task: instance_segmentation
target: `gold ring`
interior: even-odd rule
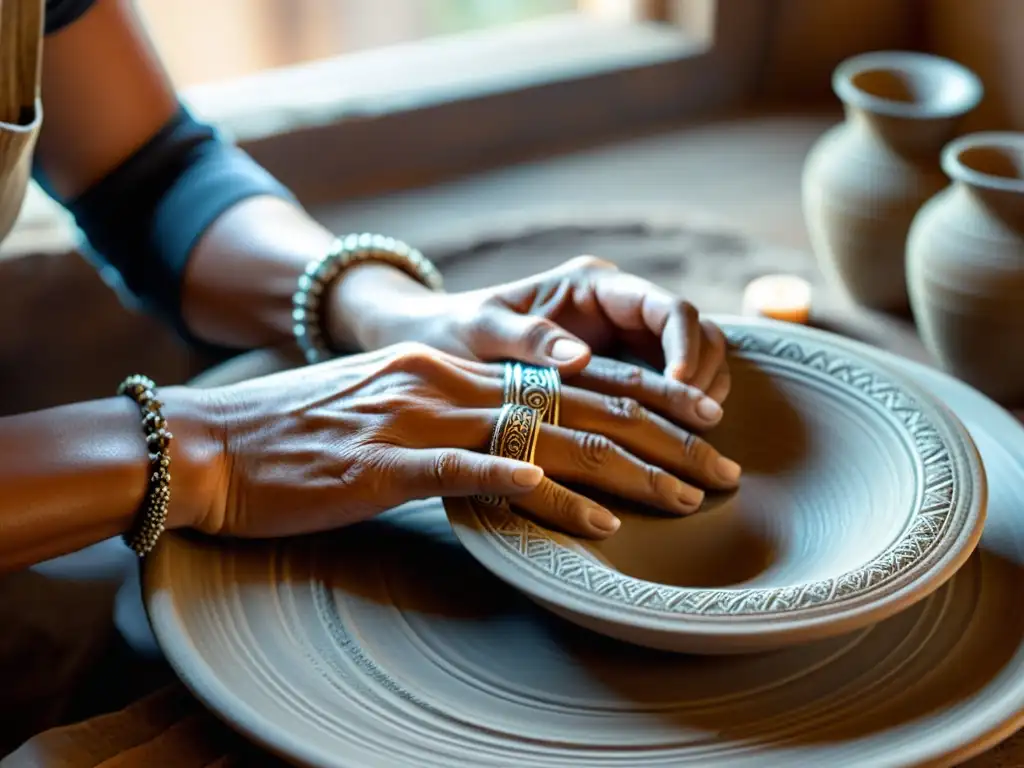
[[[537,410],[525,405],[507,403],[501,408],[493,430],[489,448],[490,455],[529,463],[533,463],[542,422],[541,415]],[[503,506],[504,498],[496,496],[480,496],[473,497],[476,501],[489,506]]]
[[[561,381],[557,368],[536,366],[515,362],[506,362],[504,374],[504,403],[528,406],[540,412],[543,423],[559,425],[560,409]]]

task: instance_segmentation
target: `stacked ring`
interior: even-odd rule
[[[505,366],[504,379],[504,403],[527,406],[538,411],[544,423],[558,425],[560,413],[561,380],[557,368],[528,365],[518,362],[507,362]]]
[[[501,408],[493,430],[489,450],[490,455],[533,463],[534,456],[542,422],[541,415],[538,410],[525,405],[506,403]],[[500,506],[505,502],[501,496],[475,496],[475,501],[490,506]]]

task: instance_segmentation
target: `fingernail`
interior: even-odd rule
[[[659,494],[669,502],[670,508],[686,515],[696,510],[704,500],[704,493],[700,489],[687,484],[667,473],[663,473],[658,476],[655,487]]]
[[[614,533],[621,526],[621,521],[606,509],[597,506],[591,508],[588,517],[590,524],[595,528],[603,532]]]
[[[534,488],[540,483],[544,476],[543,468],[533,465],[528,465],[514,469],[512,475],[515,483],[521,487],[530,488]]]
[[[741,467],[736,462],[724,457],[718,457],[716,464],[716,473],[722,482],[730,483],[734,483],[739,480],[741,473]]]
[[[682,483],[682,487],[678,496],[679,502],[687,514],[696,511],[704,501],[705,494],[702,490]]]
[[[577,341],[569,339],[558,339],[552,346],[549,355],[554,359],[561,362],[570,362],[579,358],[587,353],[587,347],[581,343]]]
[[[720,418],[723,412],[722,407],[716,401],[709,397],[702,397],[698,402],[696,406],[697,415],[704,420],[709,421],[715,421]]]

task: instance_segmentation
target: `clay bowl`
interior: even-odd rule
[[[929,595],[956,572],[978,544],[985,516],[986,486],[981,460],[965,428],[944,406],[905,376],[835,344],[830,333],[776,323],[735,319],[722,324],[731,343],[732,390],[723,421],[705,438],[745,468],[739,491],[707,499],[702,511],[685,518],[670,517],[610,504],[624,522],[615,536],[603,543],[577,539],[547,529],[509,509],[486,507],[461,499],[444,500],[448,517],[459,540],[487,569],[546,608],[579,625],[620,640],[668,651],[715,654],[763,651],[838,635],[878,622]]]

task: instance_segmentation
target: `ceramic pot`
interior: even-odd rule
[[[858,303],[875,310],[904,312],[908,306],[905,278],[905,251],[907,232],[919,207],[948,184],[938,162],[942,148],[954,135],[958,120],[977,105],[983,93],[982,84],[972,72],[955,62],[929,54],[885,51],[860,55],[844,61],[833,73],[833,89],[845,106],[846,120],[823,135],[812,149],[805,164],[803,179],[804,214],[812,246],[824,271]]]
[[[948,145],[942,153],[942,167],[954,183],[922,207],[909,233],[907,252],[907,277],[913,311],[923,342],[947,371],[1008,407],[1024,406],[1024,133],[976,133],[961,138]]]

